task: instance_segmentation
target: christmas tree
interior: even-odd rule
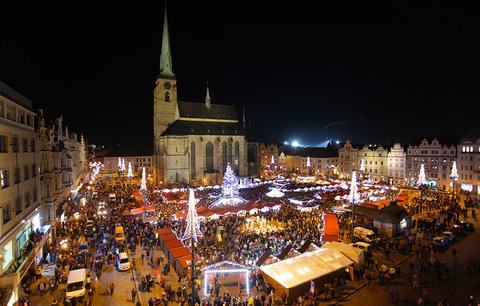
[[[197,241],[198,236],[199,237],[203,237],[203,236],[200,230],[200,224],[198,221],[196,210],[196,201],[194,195],[194,190],[190,188],[190,192],[188,206],[188,210],[186,220],[187,223],[185,232],[181,240],[184,241],[190,239]]]
[[[426,177],[424,165],[422,162],[420,170],[419,177],[417,184],[420,186],[422,185],[426,185],[427,184],[426,179]]]
[[[235,174],[230,165],[230,163],[228,163],[226,169],[223,179],[223,197],[226,198],[231,198],[238,197],[239,195],[238,179]]]

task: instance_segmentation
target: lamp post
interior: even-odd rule
[[[181,240],[183,241],[190,240],[191,244],[191,253],[192,257],[191,266],[192,295],[192,306],[195,305],[195,255],[194,251],[195,247],[195,243],[198,237],[204,237],[200,231],[200,224],[198,223],[196,209],[196,201],[194,195],[194,190],[190,188],[190,193],[188,205],[188,211],[186,219],[187,223],[186,230]]]
[[[355,204],[355,200],[359,200],[358,190],[356,176],[356,171],[352,171],[352,177],[351,181],[350,192],[348,196],[348,200],[349,200],[352,206],[352,224],[351,229],[352,233],[351,234],[352,240],[354,236],[354,229],[355,225],[354,224],[355,220],[354,209]]]

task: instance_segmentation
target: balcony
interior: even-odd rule
[[[33,262],[35,258],[45,243],[48,238],[48,234],[51,228],[51,225],[46,225],[41,228],[40,232],[43,233],[41,237],[33,246],[28,254],[21,254],[18,258],[13,260],[9,267],[0,278],[0,286],[6,286],[10,284],[16,285],[20,283],[21,279],[26,275],[29,268]]]

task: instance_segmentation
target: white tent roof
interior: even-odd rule
[[[262,272],[275,280],[285,288],[291,288],[301,284],[328,274],[351,265],[353,262],[347,257],[340,252],[332,249],[321,248],[311,252],[304,253],[295,257],[267,265],[261,266],[260,269]]]
[[[333,249],[340,251],[342,253],[350,259],[356,263],[362,263],[363,259],[362,258],[363,250],[361,250],[361,249],[348,244],[332,241],[334,242],[326,242],[323,246],[322,244],[322,248]]]

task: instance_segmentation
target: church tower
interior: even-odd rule
[[[172,59],[171,55],[169,33],[168,28],[167,11],[165,6],[165,8],[162,43],[162,46],[160,58],[160,70],[156,81],[156,85],[154,91],[154,136],[156,140],[168,127],[173,122],[178,118],[177,103],[178,105],[177,96],[177,90],[176,77],[173,72],[172,65]]]
[[[162,45],[160,59],[160,70],[156,81],[156,85],[154,91],[154,116],[153,120],[154,138],[154,175],[158,183],[161,181],[164,174],[165,162],[166,145],[162,139],[161,136],[170,125],[179,118],[178,108],[176,76],[173,72],[168,25],[166,2],[165,3],[165,9],[163,30]]]

